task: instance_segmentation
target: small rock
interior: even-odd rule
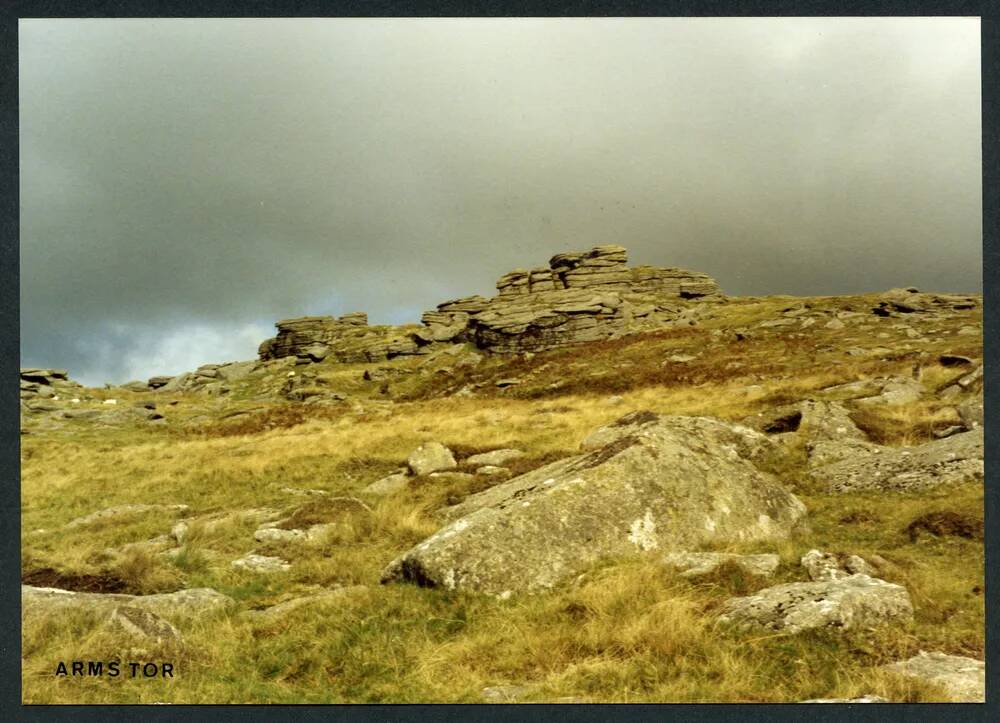
[[[278,557],[265,556],[252,553],[249,553],[243,557],[233,561],[230,565],[234,568],[246,570],[253,572],[265,573],[269,573],[289,570],[292,567],[290,563]]]
[[[510,448],[504,448],[470,456],[465,461],[465,463],[472,466],[491,465],[501,465],[509,461],[523,457],[526,454],[521,450]]]
[[[873,576],[876,572],[864,559],[856,555],[838,555],[813,549],[801,557],[800,564],[806,569],[811,581],[826,581],[842,579],[854,574],[862,574]]]
[[[501,379],[495,382],[495,386],[499,388],[503,388],[522,384],[522,380],[515,378],[504,378],[506,379]]]
[[[516,702],[530,691],[530,687],[525,685],[504,685],[487,687],[482,690],[482,696],[484,701],[488,703],[503,703]]]
[[[844,322],[839,319],[834,318],[828,321],[824,326],[826,328],[832,330],[841,330],[845,328]]]
[[[430,442],[422,445],[409,454],[407,462],[410,469],[415,475],[423,475],[442,470],[453,469],[458,466],[451,451],[442,444],[435,442]]]
[[[480,467],[476,470],[476,474],[478,475],[493,476],[506,474],[510,472],[507,468],[493,465],[487,465]]]

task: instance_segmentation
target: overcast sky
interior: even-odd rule
[[[631,263],[686,267],[713,274],[727,294],[840,294],[914,285],[931,291],[981,291],[980,39],[978,19],[583,19],[414,19],[22,20],[20,24],[21,364],[69,368],[72,377],[92,385],[189,370],[203,363],[252,358],[279,318],[363,310],[374,324],[411,322],[443,300],[474,294],[493,295],[495,279],[512,268],[543,265],[553,253],[615,242],[629,248]]]

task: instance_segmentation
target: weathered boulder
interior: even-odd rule
[[[410,581],[425,585],[477,591],[501,596],[548,589],[602,558],[634,555],[654,550],[685,550],[707,543],[784,537],[806,512],[801,502],[747,460],[737,432],[724,433],[727,425],[716,420],[684,417],[665,417],[592,452],[560,460],[472,496],[443,513],[452,522],[390,564],[383,573],[383,581]],[[704,433],[716,427],[716,435]]]
[[[392,474],[378,480],[370,484],[361,491],[364,493],[378,495],[388,495],[406,487],[409,479],[405,471],[401,471]]]
[[[780,557],[776,554],[753,554],[745,555],[730,553],[700,552],[678,552],[668,554],[662,559],[666,565],[678,571],[681,577],[690,578],[696,578],[711,574],[724,565],[733,565],[746,573],[762,577],[768,577],[772,575],[780,564]]]
[[[890,623],[912,620],[913,610],[911,600],[905,588],[860,573],[850,576],[833,580],[783,584],[762,590],[753,595],[731,599],[725,603],[719,621],[741,627],[755,627],[792,633],[821,628],[842,630],[867,629]]]
[[[981,428],[909,448],[894,448],[856,442],[844,445],[832,442],[817,444],[810,453],[810,474],[814,480],[832,492],[848,492],[858,490],[911,490],[926,489],[945,484],[972,481],[983,481],[984,436]]]
[[[427,442],[411,452],[407,460],[408,468],[416,475],[423,475],[443,470],[455,469],[457,463],[451,451],[441,443],[435,442]]]
[[[985,702],[985,662],[967,657],[950,655],[938,652],[930,652],[920,651],[918,655],[907,660],[883,666],[882,669],[904,676],[934,683],[942,686],[954,702],[965,702],[978,703]]]
[[[149,595],[106,594],[77,592],[54,588],[44,588],[22,585],[20,590],[23,615],[51,614],[69,610],[109,611],[123,605],[134,607],[159,615],[178,614],[192,616],[198,616],[217,612],[235,604],[231,598],[210,588],[194,588],[168,593]]]

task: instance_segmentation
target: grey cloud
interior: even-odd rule
[[[221,20],[21,21],[20,31],[22,362],[62,366],[91,383],[169,371],[231,355],[253,357],[252,331],[292,315],[366,310],[375,322],[415,321],[438,301],[472,293],[490,294],[496,277],[513,267],[541,264],[555,251],[613,242],[629,247],[633,263],[686,266],[713,274],[729,294],[848,294],[910,284],[934,290],[981,290],[979,21],[961,18],[817,19]]]

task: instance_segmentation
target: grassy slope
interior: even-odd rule
[[[892,373],[911,374],[917,349],[931,353],[919,374],[928,392],[960,373],[933,363],[943,351],[981,357],[981,337],[954,335],[960,325],[981,323],[977,312],[945,322],[904,319],[932,341],[917,345],[892,318],[855,317],[844,330],[753,327],[802,299],[740,299],[719,307],[719,316],[692,328],[662,331],[516,360],[488,359],[476,367],[394,377],[387,386],[360,380],[364,365],[318,365],[322,386],[351,394],[351,401],[328,409],[262,400],[261,388],[282,378],[249,378],[224,400],[196,395],[152,395],[171,422],[166,428],[98,429],[83,421],[70,422],[68,431],[33,430],[22,438],[22,569],[54,568],[68,575],[97,574],[139,594],[208,585],[238,599],[241,611],[198,623],[178,621],[186,641],[182,649],[147,650],[138,659],[174,661],[179,675],[169,681],[54,679],[57,661],[121,657],[122,645],[85,614],[24,625],[24,700],[37,703],[211,702],[222,703],[479,701],[483,686],[528,684],[523,701],[576,697],[590,701],[785,701],[875,693],[896,700],[942,700],[942,691],[879,672],[874,667],[926,649],[982,657],[984,643],[982,540],[924,537],[912,543],[905,526],[924,512],[942,510],[982,520],[982,488],[977,485],[913,494],[824,495],[803,482],[801,459],[791,455],[777,471],[811,510],[811,531],[781,543],[734,546],[733,551],[779,551],[783,561],[775,582],[803,579],[797,558],[811,547],[884,556],[892,565],[888,579],[908,586],[917,612],[913,625],[851,636],[737,634],[715,626],[713,611],[727,598],[762,585],[731,572],[695,584],[672,577],[653,558],[610,562],[551,594],[503,601],[401,585],[378,586],[382,566],[437,528],[432,511],[487,484],[419,479],[409,489],[385,499],[369,499],[374,510],[316,546],[270,548],[253,542],[254,523],[237,520],[194,532],[179,557],[103,551],[168,532],[177,515],[152,513],[64,531],[62,524],[97,509],[134,502],[188,504],[193,515],[267,506],[290,512],[306,501],[283,488],[311,488],[350,496],[397,467],[420,442],[438,439],[464,455],[505,445],[527,450],[519,471],[574,452],[588,431],[633,409],[736,418],[836,383]],[[953,418],[950,407],[928,396],[923,401],[864,418],[870,430],[891,443],[917,443]],[[240,613],[336,583],[369,587],[274,622],[250,621]],[[290,572],[266,577],[232,570],[227,562],[249,551],[280,554],[294,564]],[[870,308],[865,297],[808,299],[815,309]],[[894,350],[889,354],[846,356],[843,349],[881,345]],[[712,330],[751,326],[753,337],[742,341]],[[475,398],[437,396],[472,384],[482,384]],[[406,357],[386,365],[416,370],[424,360]],[[128,401],[144,396],[100,390],[93,394]],[[493,380],[520,377],[522,384],[500,391]],[[668,361],[676,353],[701,353],[687,364]],[[232,409],[254,410],[240,417],[219,418]],[[195,427],[182,424],[198,415],[207,418]]]

